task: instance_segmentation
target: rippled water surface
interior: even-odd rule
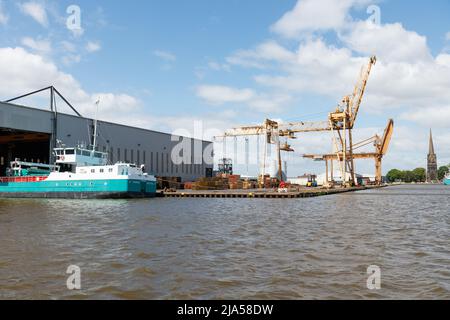
[[[61,200],[0,200],[0,298],[7,299],[295,299],[412,299],[437,298],[450,299],[450,188],[442,186],[402,186],[309,199],[276,200],[271,199],[178,199],[73,201]],[[382,290],[370,292],[366,287],[368,265],[379,265],[382,273]],[[66,286],[68,265],[78,265],[82,271],[82,291],[69,291]]]

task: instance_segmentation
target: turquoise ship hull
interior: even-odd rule
[[[146,181],[126,179],[108,179],[104,180],[74,180],[27,182],[6,182],[0,183],[0,198],[62,198],[77,199],[133,198],[153,197],[156,196],[156,181]]]

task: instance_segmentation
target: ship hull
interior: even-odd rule
[[[38,199],[36,198],[47,199],[125,199],[148,198],[152,198],[156,197],[156,193],[147,193],[125,192],[31,192],[22,192],[6,193],[0,192],[0,198],[7,198],[12,199],[19,198]]]
[[[75,181],[71,180],[30,182],[20,183],[16,182],[0,183],[0,198],[46,198],[69,199],[108,199],[141,198],[150,198],[156,196],[156,181],[145,181],[124,179],[122,180],[84,180]]]

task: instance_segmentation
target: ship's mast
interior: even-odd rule
[[[97,143],[97,139],[98,121],[98,112],[100,101],[100,99],[98,99],[95,104],[96,104],[96,113],[94,123],[94,132],[93,147],[93,151],[96,151]]]

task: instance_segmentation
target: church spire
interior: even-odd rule
[[[429,152],[428,156],[427,173],[427,182],[431,183],[436,181],[439,179],[438,178],[437,157],[435,153],[434,145],[433,140],[432,130],[430,128]]]
[[[435,155],[434,145],[433,140],[432,130],[430,128],[430,133],[429,148],[429,155]]]

